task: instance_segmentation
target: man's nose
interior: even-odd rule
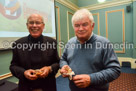
[[[35,22],[33,25],[34,27],[38,25],[36,24]]]
[[[79,30],[83,30],[83,26],[81,25],[80,24]]]

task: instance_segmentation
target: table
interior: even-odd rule
[[[17,88],[18,88],[18,84],[5,80],[0,80],[0,91],[18,91]]]

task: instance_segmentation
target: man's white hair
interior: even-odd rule
[[[32,15],[28,16],[27,20],[27,24],[29,20],[33,15],[39,16],[40,17],[42,22],[43,22],[44,25],[45,23],[44,24],[44,19],[40,14],[34,13],[36,14],[30,14]]]
[[[74,23],[79,20],[85,18],[87,15],[92,24],[94,23],[94,19],[92,14],[89,10],[85,9],[79,9],[81,10],[77,10],[74,14],[72,18],[72,24],[74,27]]]

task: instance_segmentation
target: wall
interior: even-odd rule
[[[136,0],[135,1],[134,3],[133,1],[133,42],[135,46],[135,48],[133,50],[133,58],[136,58]]]
[[[80,6],[80,8],[86,8],[90,10],[94,15],[95,23],[96,25],[94,29],[94,33],[95,33],[108,38],[114,45],[118,44],[125,43],[125,44],[124,48],[117,48],[115,45],[115,48],[114,48],[118,56],[118,57],[122,57],[133,58],[135,61],[136,55],[136,25],[135,27],[136,21],[136,0],[110,0],[102,4],[95,4],[98,2],[95,0],[96,1],[90,0],[92,1],[87,0],[84,2],[81,0],[78,1],[78,6]],[[127,6],[131,6],[131,11],[129,12],[128,13],[126,8]]]
[[[12,76],[10,72],[9,67],[12,57],[12,51],[10,50],[0,50],[0,79],[6,78],[6,80],[13,82],[18,82],[18,79]],[[9,78],[8,79],[8,77],[9,77]]]
[[[9,67],[11,59],[12,54],[10,50],[5,50],[7,51],[0,51],[0,75],[4,74],[9,72]]]
[[[119,57],[132,57],[133,53],[132,54],[133,48],[127,48],[129,44],[133,43],[133,35],[132,37],[133,33],[133,16],[132,18],[133,13],[132,11],[128,13],[126,10],[126,6],[130,5],[132,8],[132,4],[127,4],[125,5],[124,5],[113,7],[102,9],[90,11],[93,13],[98,13],[99,15],[99,21],[100,21],[99,23],[100,35],[106,37],[114,44],[114,48],[116,52]],[[124,43],[126,44],[126,48],[122,48],[124,47],[120,45],[122,44]],[[120,47],[119,49],[117,45],[118,45],[119,43]],[[97,29],[94,29],[94,33],[96,30]],[[97,21],[96,24],[97,25],[98,25]]]
[[[62,53],[64,48],[64,44],[72,37],[74,36],[74,31],[72,27],[71,20],[72,16],[74,12],[74,11],[67,7],[57,2],[56,3],[55,7],[56,5],[56,17],[57,31],[57,39],[58,43],[59,43],[63,46],[58,47],[59,55],[61,56]]]

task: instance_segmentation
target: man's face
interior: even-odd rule
[[[31,15],[28,20],[27,25],[27,27],[31,36],[35,38],[39,37],[42,33],[44,28],[44,24],[42,20],[42,17],[36,14],[32,15]]]
[[[84,17],[84,18],[74,22],[74,27],[75,33],[78,39],[81,40],[85,41],[88,40],[91,35],[92,32],[94,28],[94,23],[92,24],[88,17]]]

